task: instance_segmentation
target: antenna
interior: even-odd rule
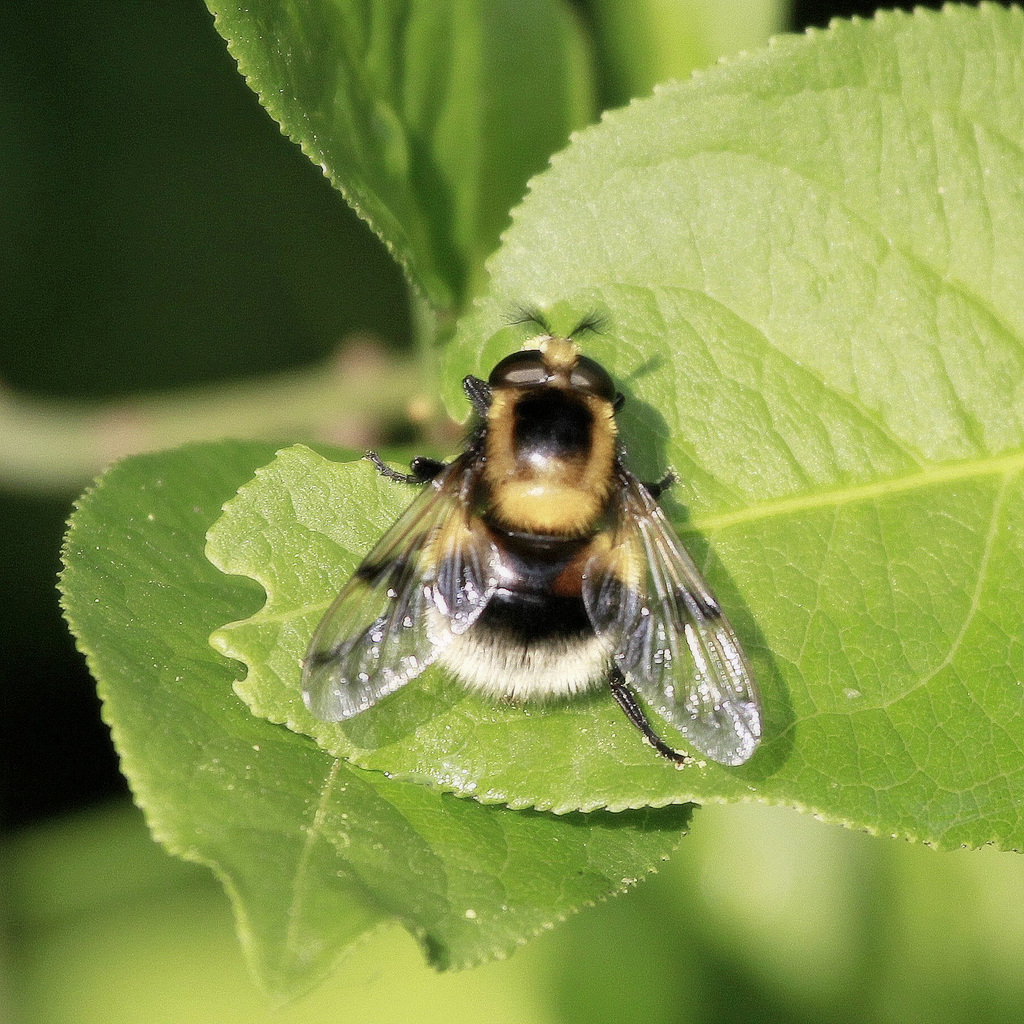
[[[539,327],[549,336],[553,336],[554,332],[540,310],[535,307],[520,306],[516,308],[510,316],[508,321],[510,325],[533,324]]]
[[[601,334],[608,324],[608,319],[605,315],[600,314],[595,311],[590,313],[582,319],[572,331],[568,335],[569,339],[573,339],[580,334],[591,332],[597,334]]]

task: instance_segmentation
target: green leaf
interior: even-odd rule
[[[208,5],[245,78],[268,111],[372,227],[437,310],[457,310],[483,281],[483,260],[494,250],[510,209],[523,195],[528,177],[542,169],[547,159],[591,113],[590,66],[574,19],[560,0],[480,0],[452,5],[428,0],[376,0],[371,4],[342,0],[257,0],[248,3],[208,0]]]
[[[720,57],[764,45],[771,35],[783,29],[790,4],[784,0],[637,0],[626,5],[619,0],[590,0],[588,11],[594,23],[595,43],[603,76],[602,98],[606,107],[623,105],[631,99],[649,94],[655,85],[673,78],[684,79],[694,70],[711,64]]]
[[[259,978],[269,988],[286,993],[305,989],[327,972],[344,946],[381,919],[396,918],[419,938],[435,966],[459,966],[502,954],[572,911],[624,888],[672,851],[689,814],[687,808],[588,818],[507,812],[361,771],[319,749],[306,738],[253,716],[232,691],[236,668],[213,651],[207,640],[214,625],[253,613],[263,596],[250,581],[220,574],[203,556],[204,536],[223,504],[273,451],[265,445],[222,443],[130,459],[113,468],[80,502],[68,530],[62,583],[66,615],[95,676],[126,775],[157,839],[173,853],[213,867],[232,897],[244,946]]]
[[[301,445],[285,450],[238,492],[209,534],[207,557],[225,573],[255,578],[267,592],[267,604],[253,616],[215,631],[211,642],[225,655],[243,662],[250,671],[235,689],[256,713],[316,739],[322,747],[365,768],[385,771],[392,777],[429,782],[483,802],[564,812],[605,807],[616,810],[685,801],[678,780],[681,772],[646,746],[607,691],[566,702],[524,707],[493,702],[469,692],[434,667],[369,711],[345,723],[318,722],[304,707],[299,689],[299,666],[315,626],[362,557],[411,500],[409,487],[384,481],[369,462],[334,464]]]
[[[491,267],[492,287],[449,350],[447,395],[464,410],[457,383],[466,372],[481,374],[522,341],[522,331],[496,330],[516,305],[539,305],[564,332],[595,307],[609,315],[611,328],[586,340],[587,351],[611,369],[629,398],[620,420],[633,467],[646,479],[673,465],[683,480],[666,502],[748,649],[766,702],[765,741],[751,762],[737,770],[709,764],[675,771],[642,745],[607,696],[537,709],[494,708],[430,673],[360,717],[333,728],[303,718],[296,664],[320,608],[408,497],[372,479],[368,467],[332,469],[289,452],[241,493],[213,538],[218,561],[262,580],[277,618],[220,633],[219,642],[250,662],[244,693],[261,714],[291,723],[356,762],[494,800],[556,808],[753,798],[810,809],[832,820],[945,845],[1024,844],[1024,529],[1020,471],[1024,468],[1024,210],[1019,183],[1024,179],[1024,15],[987,7],[888,15],[794,38],[661,91],[581,134],[534,185]],[[246,526],[309,553],[301,581],[225,547]],[[288,658],[270,654],[269,628],[278,630]]]

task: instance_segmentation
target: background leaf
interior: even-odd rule
[[[689,813],[687,807],[617,816],[559,818],[538,813],[508,813],[359,770],[329,755],[301,736],[253,716],[231,691],[234,670],[206,642],[213,624],[250,613],[262,598],[250,581],[223,576],[203,556],[204,536],[221,505],[272,451],[259,444],[213,444],[127,460],[109,472],[82,500],[69,528],[62,585],[66,614],[96,678],[125,772],[155,836],[174,854],[212,866],[232,896],[244,946],[261,981],[279,993],[304,989],[326,973],[346,944],[379,920],[395,918],[416,934],[436,966],[458,966],[509,953],[513,946],[579,908],[628,886],[674,849]]]
[[[244,76],[269,112],[369,223],[437,310],[457,310],[482,278],[483,261],[495,248],[511,207],[522,197],[527,180],[592,112],[591,71],[573,16],[559,0],[439,4],[430,0],[376,0],[372,5],[345,0],[226,2],[207,2]]]
[[[991,849],[940,854],[919,845],[889,842],[763,805],[735,804],[702,808],[696,827],[666,867],[625,898],[608,901],[548,932],[508,959],[467,971],[438,973],[427,968],[414,942],[397,927],[381,927],[355,945],[334,977],[315,992],[285,1006],[271,1005],[245,974],[224,900],[218,899],[207,872],[171,861],[149,841],[138,815],[126,808],[95,811],[26,831],[0,850],[9,948],[7,984],[9,1019],[42,1024],[134,1024],[144,1020],[198,1024],[324,1024],[341,1019],[379,1024],[439,1024],[582,1024],[634,1020],[639,1006],[646,1024],[765,1021],[775,1024],[968,1021],[1001,1024],[1017,1019],[1024,992],[1019,960],[1024,936],[1024,882],[1020,860]]]
[[[945,845],[1021,845],[1024,774],[1021,470],[1024,465],[1024,305],[1018,284],[1024,274],[1022,14],[990,7],[881,16],[788,40],[658,93],[581,134],[534,185],[492,266],[492,288],[451,348],[447,386],[455,408],[457,383],[465,372],[484,373],[523,338],[499,324],[517,304],[538,305],[565,331],[593,307],[610,314],[613,332],[587,341],[587,351],[612,369],[628,395],[622,432],[645,479],[673,464],[683,479],[668,503],[685,532],[750,653],[766,702],[766,741],[751,763],[735,771],[711,765],[676,772],[641,746],[633,756],[606,700],[518,714],[457,701],[449,684],[430,678],[330,733],[301,719],[295,668],[262,678],[264,647],[254,640],[246,693],[262,713],[287,720],[366,764],[435,781],[482,798],[557,807],[759,797],[862,827]],[[370,485],[368,468],[286,482],[295,463],[264,473],[275,507],[307,501],[325,534],[301,536],[317,571],[338,557],[337,586],[384,514],[343,539],[344,489]],[[252,566],[288,618],[288,582]],[[240,653],[251,640],[239,629],[220,641]],[[258,510],[255,490],[237,509],[245,518]]]
[[[660,82],[688,77],[693,70],[710,65],[721,56],[761,46],[773,35],[784,28],[789,5],[785,0],[638,0],[625,4],[617,0],[593,0],[586,6],[593,25],[601,72],[601,105],[604,109],[623,105],[633,98],[647,95]]]

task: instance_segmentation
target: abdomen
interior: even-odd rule
[[[610,652],[594,631],[587,616],[579,580],[580,566],[586,562],[587,542],[553,542],[539,538],[532,542],[497,532],[495,538],[502,556],[499,587],[473,626],[464,634],[455,638],[441,655],[439,661],[469,686],[498,697],[533,699],[571,695],[596,685],[605,678],[610,664]]]

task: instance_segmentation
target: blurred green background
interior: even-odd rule
[[[218,1021],[617,1021],[1018,1020],[1024,1006],[1024,868],[1014,856],[989,852],[948,854],[846,831],[785,810],[749,806],[704,808],[673,862],[629,895],[586,912],[498,964],[443,977],[426,970],[413,941],[397,927],[379,931],[348,956],[330,986],[276,1011],[247,977],[225,898],[208,873],[172,860],[150,841],[119,774],[90,679],[59,617],[54,584],[64,523],[81,485],[74,468],[178,429],[173,418],[156,431],[147,417],[192,399],[200,411],[241,392],[254,377],[315,389],[336,364],[372,352],[397,361],[409,341],[410,317],[404,282],[383,248],[262,110],[237,73],[200,0],[141,5],[119,0],[67,0],[59,5],[6,4],[0,12],[0,113],[5,151],[0,167],[3,342],[0,347],[0,574],[0,688],[0,807],[4,837],[0,854],[0,1022]],[[795,5],[790,26],[825,25],[831,15],[871,14],[872,4]],[[338,438],[356,443],[388,423],[338,424]],[[608,69],[604,95],[620,100],[625,78]],[[211,416],[209,429],[227,431],[231,425]],[[131,400],[165,393],[150,407]]]

